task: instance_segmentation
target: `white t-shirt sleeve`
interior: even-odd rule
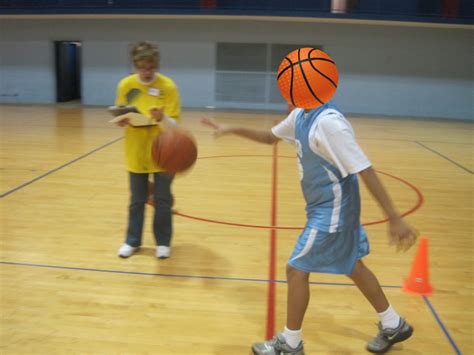
[[[356,141],[353,129],[349,122],[345,119],[343,115],[335,111],[328,110],[328,114],[323,112],[321,117],[314,124],[310,131],[310,148],[317,154],[321,155],[336,166],[344,177],[350,174],[355,174],[370,167],[371,163]]]
[[[285,119],[272,128],[272,133],[277,137],[284,140],[290,144],[294,144],[295,140],[295,127],[296,117],[299,109],[294,109]]]

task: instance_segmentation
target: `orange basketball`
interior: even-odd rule
[[[288,103],[296,107],[308,109],[314,109],[326,103],[332,98],[336,91],[338,83],[338,71],[335,63],[330,56],[318,49],[312,48],[300,48],[291,52],[282,60],[278,69],[277,79],[279,89],[282,95]]]
[[[166,130],[154,139],[151,152],[153,161],[160,167],[171,173],[177,173],[185,171],[192,167],[197,158],[197,147],[195,142],[191,135],[184,130],[180,128],[173,127]]]

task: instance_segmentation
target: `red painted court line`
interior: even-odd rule
[[[252,228],[269,229],[292,230],[301,230],[305,227],[299,226],[300,227],[290,226],[276,226],[276,224],[271,226],[265,225],[258,225],[221,221],[213,219],[189,215],[175,210],[173,213],[178,216],[199,221],[238,227]],[[415,205],[401,214],[403,217],[413,213],[423,205],[424,201],[423,193],[417,187],[404,179],[398,177],[378,170],[377,173],[385,175],[398,181],[407,186],[415,192],[417,196],[417,201]],[[227,158],[256,157],[271,157],[267,154],[258,155],[250,154],[245,155],[230,155],[212,156],[200,157],[197,159]],[[385,223],[389,220],[387,219],[383,219],[374,221],[363,223],[364,226],[368,226]],[[295,156],[289,156],[281,155],[276,158],[295,158]],[[273,153],[273,158],[275,158],[275,153]]]
[[[411,214],[417,210],[423,205],[424,201],[424,197],[421,191],[416,186],[405,180],[391,174],[383,172],[377,170],[376,169],[377,173],[385,175],[397,180],[410,187],[416,193],[417,197],[417,201],[416,205],[407,211],[402,213],[401,216],[404,217],[410,214]],[[388,219],[379,220],[379,221],[364,223],[364,226],[368,226],[371,225],[384,223],[388,221]]]
[[[276,233],[276,229],[272,228],[270,231],[270,249],[268,293],[267,294],[267,316],[266,339],[269,340],[275,335],[275,314],[276,292]],[[272,166],[272,188],[271,211],[271,227],[275,227],[277,224],[277,161],[278,157],[277,152],[277,143],[273,143]]]

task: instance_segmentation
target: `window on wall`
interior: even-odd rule
[[[277,108],[285,103],[278,90],[276,79],[276,73],[279,65],[284,56],[295,49],[303,47],[310,47],[322,49],[322,46],[293,44],[234,43],[217,43],[216,60],[216,83],[215,100],[217,105],[254,108]]]

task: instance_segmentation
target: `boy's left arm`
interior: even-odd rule
[[[418,236],[418,232],[404,221],[396,209],[387,192],[382,184],[373,168],[370,167],[359,172],[359,174],[370,192],[382,209],[388,219],[390,226],[390,244],[394,244],[397,245],[397,250],[401,250],[406,251],[414,244]]]

